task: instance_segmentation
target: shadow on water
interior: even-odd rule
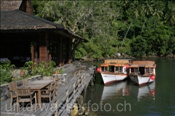
[[[136,85],[129,80],[114,83],[114,84],[106,86],[103,85],[103,82],[99,75],[97,77],[95,86],[92,86],[88,87],[87,92],[86,103],[90,106],[91,110],[95,112],[100,116],[109,116],[107,115],[114,116],[118,115],[123,116],[154,116],[171,115],[175,115],[175,88],[174,90],[175,82],[175,59],[164,59],[160,58],[162,59],[155,59],[156,61],[157,66],[156,71],[156,81],[147,85],[143,86],[140,87]]]

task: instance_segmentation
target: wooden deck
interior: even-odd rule
[[[59,77],[61,77],[59,81],[58,92],[58,96],[54,97],[52,101],[49,103],[43,103],[41,109],[36,105],[35,104],[32,110],[31,107],[24,107],[22,106],[17,112],[16,104],[15,104],[12,106],[10,106],[10,99],[8,99],[5,101],[1,102],[1,116],[54,116],[52,115],[59,116],[65,116],[70,115],[71,109],[76,100],[82,93],[84,89],[86,89],[93,76],[92,76],[94,71],[93,68],[82,67],[76,66],[70,65],[72,66],[65,66],[66,70],[65,71],[67,75],[66,74],[66,78],[62,77],[59,74]]]

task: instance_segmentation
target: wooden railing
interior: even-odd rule
[[[86,84],[86,76],[82,74],[76,78],[79,78],[77,79],[72,80],[73,83],[69,83],[69,86],[61,93],[65,93],[64,94],[62,97],[62,99],[60,99],[60,96],[55,97],[50,103],[50,105],[54,106],[52,104],[54,103],[55,108],[54,109],[56,110],[52,110],[48,112],[47,111],[47,115],[51,115],[60,116],[60,115],[64,116],[70,114],[72,107],[76,100],[81,94],[82,92],[86,87],[85,88]]]

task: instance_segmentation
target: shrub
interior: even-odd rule
[[[15,66],[16,65],[10,64],[12,63],[8,60],[9,61],[1,61],[0,64],[0,72],[1,84],[4,83],[11,82],[12,78],[12,71],[14,70]]]
[[[52,76],[50,75],[54,74],[54,66],[57,64],[53,61],[47,62],[42,62],[38,64],[35,62],[29,61],[25,63],[24,68],[24,69],[28,70],[29,73],[27,74],[32,75],[37,75],[38,74],[44,76]]]

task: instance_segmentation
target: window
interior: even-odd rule
[[[115,70],[116,68],[115,72],[118,73],[122,73],[122,67],[116,67]]]
[[[135,67],[134,72],[138,73],[139,71],[137,67],[136,69]]]
[[[122,67],[119,67],[119,72],[122,73]]]
[[[138,68],[131,68],[131,72],[139,73],[138,72]]]
[[[153,68],[150,68],[150,73],[153,73]]]
[[[116,73],[120,72],[119,71],[119,68],[117,66],[116,68]]]
[[[145,73],[153,73],[153,68],[146,68],[145,72],[146,71]]]
[[[149,73],[149,68],[146,68],[145,70],[146,72],[144,73]]]
[[[108,71],[107,67],[101,67],[102,72],[104,72]]]

